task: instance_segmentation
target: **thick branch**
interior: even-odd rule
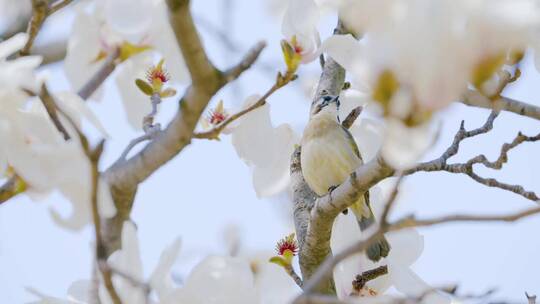
[[[535,119],[540,120],[540,107],[534,105],[519,101],[509,98],[501,96],[493,101],[489,98],[483,95],[479,92],[474,90],[468,90],[465,94],[461,101],[464,104],[470,106],[477,107],[502,111],[502,110],[515,113],[516,114],[529,117]]]
[[[167,0],[170,14],[170,21],[183,55],[187,67],[191,76],[193,87],[206,85],[210,82],[215,82],[217,76],[220,72],[215,68],[208,58],[206,54],[193,20],[190,10],[190,0]]]
[[[205,108],[210,100],[217,91],[227,84],[227,80],[233,80],[250,67],[258,57],[265,45],[260,43],[255,46],[238,65],[229,70],[233,71],[228,78],[211,64],[206,55],[189,11],[189,1],[183,0],[168,0],[171,20],[181,50],[192,79],[192,85],[187,88],[186,92],[179,102],[179,109],[176,115],[164,130],[157,132],[150,143],[132,157],[125,161],[116,161],[104,174],[109,184],[117,211],[116,216],[105,223],[104,228],[105,232],[104,236],[108,255],[120,247],[120,237],[123,223],[129,216],[138,186],[142,182],[162,166],[178,154],[190,143],[193,136],[193,132]]]

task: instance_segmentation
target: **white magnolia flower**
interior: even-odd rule
[[[394,118],[388,118],[386,121],[386,126],[383,146],[381,151],[384,159],[391,167],[401,170],[408,169],[415,165],[432,145],[435,139],[437,131],[435,122],[429,121],[417,126],[408,127],[401,121]]]
[[[276,304],[286,303],[293,299],[300,291],[291,278],[279,267],[267,261],[272,254],[259,254],[255,259],[247,257],[210,256],[206,258],[193,269],[187,278],[184,286],[176,290],[164,303],[169,304],[185,303],[196,304],[210,303],[215,304],[237,303],[254,304]]]
[[[253,170],[253,182],[256,193],[258,197],[268,197],[279,193],[287,189],[290,177],[289,170],[290,158],[294,150],[294,145],[299,141],[298,137],[288,124],[283,124],[275,128],[272,125],[270,115],[270,105],[266,104],[239,119],[237,124],[232,131],[232,142],[238,155]],[[245,108],[257,100],[258,96],[253,96],[248,98],[244,106]]]
[[[156,54],[165,61],[173,81],[183,81],[187,76],[182,56],[172,29],[168,21],[166,3],[162,0],[119,0],[113,1],[99,0],[89,13],[82,9],[78,12],[68,44],[68,50],[65,62],[65,70],[73,89],[78,90],[93,76],[103,63],[103,59],[116,48],[127,43],[142,52],[134,58],[128,59],[124,67],[118,68],[116,84],[120,92],[130,124],[137,129],[142,129],[142,117],[144,112],[148,113],[151,109],[149,98],[140,92],[134,84],[136,78],[146,71],[150,66]],[[96,99],[101,99],[99,89],[92,97]]]
[[[53,124],[42,103],[38,98],[29,98],[23,89],[38,91],[41,85],[36,76],[34,71],[41,61],[39,57],[23,57],[10,62],[4,58],[21,49],[27,39],[26,34],[20,34],[0,44],[0,99],[2,103],[0,110],[0,168],[4,173],[8,166],[26,183],[29,194],[35,197],[43,196],[54,190],[58,190],[67,197],[72,204],[72,216],[64,220],[57,212],[52,211],[55,220],[62,224],[71,228],[80,228],[90,222],[90,164],[80,145],[76,134],[66,119],[60,119],[72,138],[66,141]],[[59,93],[54,96],[60,108],[80,126],[81,118],[86,119],[105,134],[104,129],[98,120],[77,95],[70,93]],[[115,208],[105,183],[100,187],[99,200],[102,217],[109,217],[115,214]]]
[[[334,270],[334,278],[338,297],[343,299],[350,296],[353,288],[352,282],[358,274],[384,265],[388,266],[388,274],[368,282],[360,294],[365,297],[377,297],[384,296],[386,291],[392,286],[400,292],[408,296],[421,296],[432,288],[415,274],[409,267],[420,257],[423,250],[423,237],[414,229],[405,229],[400,231],[389,233],[385,235],[392,248],[389,256],[376,263],[369,260],[364,253],[353,255],[337,265]],[[339,215],[334,224],[331,242],[332,251],[337,253],[363,239],[364,239],[354,215]],[[376,218],[380,218],[383,206],[380,189],[375,188],[370,191],[371,197],[371,204]],[[432,293],[424,299],[425,303],[450,303],[448,299],[437,293]]]
[[[282,32],[286,39],[293,48],[295,52],[301,56],[301,62],[305,63],[313,60],[317,57],[320,44],[320,39],[317,27],[320,16],[319,6],[312,0],[290,0],[283,19],[282,28]]]
[[[139,249],[139,244],[135,226],[130,222],[125,222],[123,227],[122,236],[122,248],[111,255],[108,262],[111,266],[141,282],[145,282],[141,259]],[[162,253],[155,269],[149,279],[151,288],[156,292],[157,296],[161,303],[168,303],[164,300],[173,294],[175,287],[170,276],[170,271],[175,261],[180,249],[181,242],[178,238],[168,247]],[[95,302],[90,299],[92,282],[88,280],[81,280],[73,283],[69,288],[65,299],[45,295],[33,289],[28,290],[39,298],[41,299],[33,304],[89,304]],[[135,286],[124,278],[113,275],[113,283],[116,290],[123,303],[138,304],[146,303],[146,296],[140,286]],[[99,288],[99,294],[100,302],[104,304],[111,304],[113,303],[102,281]]]
[[[491,59],[494,62],[509,51],[524,50],[540,21],[540,10],[535,0],[443,0],[439,1],[421,0],[404,1],[394,0],[366,0],[354,1],[343,2],[341,13],[348,26],[365,35],[359,47],[352,44],[350,39],[330,38],[329,55],[345,66],[355,75],[360,75],[367,86],[373,88],[382,72],[389,71],[396,77],[400,86],[410,89],[416,103],[424,109],[437,110],[458,99],[467,88],[467,84],[475,78],[474,71]],[[357,55],[343,56],[349,51]],[[343,62],[353,60],[357,62]]]

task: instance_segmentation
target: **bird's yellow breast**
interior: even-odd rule
[[[331,117],[322,116],[318,118],[313,118],[306,127],[302,140],[301,165],[303,174],[306,181],[312,190],[321,196],[327,193],[330,187],[341,185],[355,169],[362,164],[361,160],[355,153],[352,147],[355,143],[350,143],[350,138],[344,129]]]

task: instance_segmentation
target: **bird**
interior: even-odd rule
[[[324,196],[345,181],[363,162],[359,149],[351,133],[340,122],[338,112],[340,105],[339,96],[324,95],[314,102],[312,106],[309,121],[304,130],[301,142],[300,162],[304,179],[310,188],[319,196]],[[369,199],[369,190],[360,198],[350,207],[356,218],[362,232],[368,229],[375,221]],[[384,237],[368,247],[366,254],[369,259],[375,262],[389,255],[390,245]]]

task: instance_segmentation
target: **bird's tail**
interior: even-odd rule
[[[352,211],[355,215],[361,231],[365,231],[375,222],[375,218],[370,205],[369,194],[367,190],[363,197],[359,199],[356,203],[351,206]],[[369,246],[366,252],[369,259],[375,262],[379,261],[382,258],[388,256],[390,249],[390,245],[384,236],[382,238]]]

